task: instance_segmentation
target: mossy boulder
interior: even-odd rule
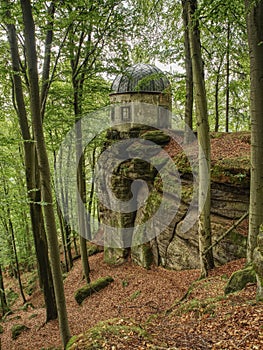
[[[234,272],[231,276],[225,288],[225,295],[239,291],[245,288],[248,283],[256,283],[256,274],[252,266],[248,266],[247,268],[240,270]]]
[[[151,269],[150,268],[153,263],[153,253],[151,247],[149,243],[145,243],[138,246],[132,246],[131,249],[131,256],[133,261],[140,266],[141,266],[147,269]]]
[[[142,134],[141,137],[143,139],[154,142],[156,144],[161,145],[169,143],[170,139],[170,136],[164,133],[163,131],[159,130],[151,130]]]
[[[88,246],[88,256],[91,256],[96,254],[100,252],[101,252],[101,247],[97,245],[89,243]]]
[[[133,344],[133,339],[135,336],[136,340],[139,336],[143,341],[148,341],[148,335],[146,331],[134,322],[130,320],[118,319],[113,319],[101,322],[80,335],[74,336],[70,339],[66,347],[66,350],[91,350],[107,348],[116,349],[121,348],[119,349],[130,348]],[[149,343],[147,347],[152,348]]]
[[[127,261],[128,252],[127,249],[117,248],[113,248],[104,246],[104,260],[107,264],[112,265],[120,265]]]
[[[85,299],[93,294],[93,293],[98,292],[102,289],[109,285],[110,283],[114,281],[112,277],[111,276],[107,276],[98,279],[95,281],[77,290],[77,291],[75,294],[75,299],[79,305],[80,304],[85,300]]]
[[[11,330],[12,334],[12,339],[17,339],[20,334],[25,331],[29,329],[27,326],[21,324],[17,324],[13,326],[12,326]]]

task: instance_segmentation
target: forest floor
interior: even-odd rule
[[[71,349],[107,349],[111,350],[124,349],[132,350],[147,349],[179,349],[183,350],[208,349],[263,349],[263,304],[255,301],[256,286],[252,284],[248,285],[243,291],[225,296],[224,289],[227,280],[233,271],[240,269],[245,263],[244,259],[231,262],[223,266],[215,268],[210,274],[208,278],[198,281],[199,270],[176,271],[166,270],[160,267],[153,267],[148,271],[129,262],[117,267],[109,266],[103,262],[103,252],[90,257],[91,273],[92,280],[109,275],[114,278],[114,282],[104,289],[88,298],[79,307],[74,298],[74,294],[78,288],[85,284],[82,278],[81,265],[81,260],[76,260],[74,266],[65,279],[65,290],[69,320],[72,335],[80,335]],[[45,325],[45,312],[41,292],[37,290],[27,299],[32,305],[25,310],[21,310],[22,302],[18,299],[12,308],[13,313],[5,318],[0,324],[4,328],[1,337],[1,350],[42,350],[61,349],[58,322],[54,320]],[[16,340],[12,340],[11,329],[14,324],[25,324],[28,328]],[[193,282],[192,291],[187,298],[179,302]]]
[[[105,276],[112,276],[114,280],[109,286],[87,298],[79,307],[74,297],[76,290],[84,285],[80,260],[75,261],[73,269],[69,272],[64,281],[69,322],[72,335],[79,335],[69,350],[91,350],[95,349],[118,350],[163,349],[198,350],[263,349],[263,303],[255,301],[256,289],[255,284],[249,284],[243,291],[224,296],[224,288],[231,273],[243,267],[246,260],[241,259],[216,268],[211,272],[208,278],[198,281],[200,270],[172,271],[157,266],[147,270],[128,262],[120,266],[109,266],[103,262],[103,252],[90,257],[91,277],[92,281]],[[0,350],[53,350],[61,349],[58,321],[45,322],[45,311],[42,293],[37,287],[32,295],[27,297],[29,307],[24,308],[19,297],[12,306],[13,313],[1,320],[0,325],[3,329],[1,336]],[[246,133],[237,133],[231,137],[227,134],[214,134],[212,141],[212,161],[217,162],[225,161],[226,156],[238,159],[243,162],[249,158],[250,140]],[[19,335],[17,339],[12,340],[11,329],[16,324],[26,325],[28,329]],[[4,276],[6,291],[12,290],[18,293],[17,282]],[[23,277],[25,286],[32,276],[25,274]],[[192,289],[187,298],[181,300],[191,285]],[[175,147],[170,145],[171,153]]]

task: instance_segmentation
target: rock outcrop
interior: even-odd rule
[[[108,133],[107,147],[112,143],[132,136],[145,139],[160,145],[165,152],[171,156],[179,171],[181,186],[181,194],[164,191],[163,181],[160,177],[160,172],[166,161],[160,152],[158,170],[150,162],[140,159],[140,147],[138,147],[138,157],[130,157],[130,150],[126,148],[126,159],[116,168],[111,176],[111,190],[120,201],[130,201],[132,197],[136,195],[136,201],[142,203],[138,210],[124,213],[113,211],[100,203],[100,219],[103,224],[117,226],[121,229],[134,227],[133,234],[130,238],[131,249],[126,245],[123,249],[117,248],[105,248],[105,259],[108,263],[117,264],[124,262],[130,254],[134,262],[146,268],[150,267],[152,263],[171,269],[190,269],[199,267],[198,236],[198,228],[196,207],[191,204],[193,193],[193,176],[189,168],[189,162],[182,149],[182,138],[180,134],[171,138],[169,132],[165,133],[158,130],[143,130],[135,127],[125,134],[115,130]],[[211,220],[213,241],[217,239],[240,217],[248,210],[249,196],[249,136],[243,133],[233,134],[213,134],[212,145],[212,174],[211,197],[212,201]],[[214,248],[215,261],[218,266],[234,259],[244,257],[246,252],[246,230],[245,223],[239,227],[235,229]],[[165,215],[154,215],[163,200],[168,208],[171,203],[177,207],[176,215],[164,225]],[[149,240],[142,244],[136,244],[137,229],[152,217],[150,228],[139,234],[146,235],[150,232]],[[132,192],[132,182],[139,179],[148,185],[148,193],[143,193],[145,186],[137,187],[137,193]],[[194,223],[187,231],[185,228],[185,222],[186,218]],[[148,150],[157,161],[158,157],[154,149]],[[106,176],[108,171],[107,164],[103,170]],[[230,149],[233,142],[237,147]]]

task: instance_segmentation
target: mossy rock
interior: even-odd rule
[[[17,339],[20,334],[25,331],[29,329],[27,326],[21,324],[17,324],[13,326],[12,326],[11,330],[12,334],[12,339]]]
[[[159,145],[161,145],[169,143],[170,139],[170,136],[159,130],[151,130],[153,131],[148,131],[142,134],[141,137],[141,138],[146,140],[151,141]]]
[[[69,341],[66,347],[66,350],[91,350],[107,348],[104,346],[107,344],[111,346],[111,348],[116,345],[122,345],[121,349],[124,348],[125,344],[131,343],[134,336],[139,337],[144,340],[148,340],[148,335],[146,331],[138,325],[131,320],[117,319],[113,319],[101,322],[100,322],[95,326],[90,329],[84,333],[72,337]]]
[[[132,260],[137,264],[147,269],[151,269],[150,268],[153,263],[153,255],[152,250],[149,243],[147,243],[140,245],[136,246],[132,246],[131,251]]]
[[[107,264],[111,265],[115,265],[117,266],[122,264],[126,262],[127,260],[128,253],[127,249],[117,248],[113,248],[104,246],[104,260]]]
[[[225,288],[225,295],[239,291],[245,288],[248,283],[256,283],[256,274],[252,266],[248,266],[247,268],[240,270],[237,271],[232,274]]]
[[[97,246],[99,245],[92,244],[88,244],[88,249],[87,247],[88,255],[89,256],[91,256],[96,254],[100,252],[101,252],[101,247]]]
[[[77,290],[77,291],[75,294],[75,299],[79,305],[80,304],[85,300],[85,299],[93,294],[93,293],[98,292],[102,289],[109,285],[110,283],[114,281],[112,277],[110,276],[106,276],[108,277],[104,277],[100,278],[93,282]]]

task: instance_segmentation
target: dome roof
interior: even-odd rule
[[[140,63],[128,68],[122,73],[118,75],[113,82],[111,88],[111,92],[114,93],[139,92],[163,92],[170,84],[169,80],[161,70],[153,65]]]

